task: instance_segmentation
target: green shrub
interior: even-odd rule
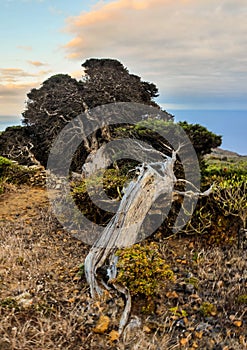
[[[141,246],[139,243],[129,248],[124,249],[117,252],[119,259],[117,266],[118,270],[118,274],[115,282],[123,285],[129,289],[131,295],[142,295],[146,297],[152,296],[158,293],[161,286],[168,281],[174,279],[174,275],[170,267],[162,257],[158,249],[158,244],[152,243],[149,245]]]
[[[0,300],[0,306],[7,309],[14,309],[18,310],[19,308],[18,304],[16,300],[10,297],[6,298],[2,300]]]
[[[243,228],[246,228],[247,212],[247,174],[241,175],[237,173],[229,177],[224,178],[219,178],[215,185],[214,190],[214,199],[218,205],[223,211],[226,216],[230,216],[229,215],[238,217],[241,220]]]
[[[203,174],[205,178],[210,178],[210,179],[219,177],[230,178],[234,175],[235,176],[247,176],[247,161],[243,160],[237,161],[232,160],[226,161],[217,160],[209,159],[211,160],[207,160],[205,169]]]
[[[93,177],[86,179],[81,182],[76,184],[72,184],[71,192],[73,197],[76,204],[80,210],[88,219],[103,225],[107,223],[112,216],[112,213],[102,210],[98,206],[94,204],[90,197],[88,193],[88,188],[92,188],[94,193],[97,193],[98,198],[100,198],[100,194],[103,190],[110,199],[114,199],[118,202],[122,197],[122,191],[127,181],[129,181],[128,175],[121,170],[116,169],[112,168],[110,169],[106,169],[104,173],[99,172],[99,173],[93,175]],[[74,220],[78,220],[75,217]]]
[[[200,198],[198,202],[192,217],[187,224],[183,231],[187,234],[203,234],[206,243],[211,245],[232,244],[236,239],[240,226],[246,227],[247,207],[247,162],[243,160],[239,161],[235,160],[229,161],[224,161],[212,159],[207,160],[205,170],[202,177],[202,191],[213,185],[213,191],[208,197]]]
[[[28,183],[30,179],[35,172],[35,169],[31,170],[25,166],[21,166],[14,162],[8,159],[1,156],[0,157],[0,194],[2,194],[3,193],[6,186],[6,184],[13,184],[18,185],[26,183]]]
[[[8,170],[8,168],[10,168],[13,164],[13,162],[8,159],[1,156],[0,157],[0,178],[1,178],[5,175]]]

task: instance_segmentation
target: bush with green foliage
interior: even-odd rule
[[[209,159],[206,163],[206,167],[202,179],[202,188],[205,189],[214,183],[213,191],[210,196],[199,199],[198,203],[191,219],[185,227],[184,232],[194,234],[196,233],[203,234],[208,244],[219,244],[226,243],[231,244],[236,241],[240,227],[246,228],[247,208],[247,165],[246,161],[222,161]]]
[[[225,161],[210,159],[208,161],[207,159],[205,170],[203,175],[206,182],[207,178],[207,177],[211,179],[217,179],[217,177],[224,177],[224,179],[229,178],[236,175],[238,176],[247,175],[247,161],[245,160],[235,161],[233,160]]]
[[[241,294],[243,295],[239,295],[237,299],[237,301],[240,305],[241,304],[247,305],[247,294]]]
[[[218,180],[214,188],[214,200],[223,211],[224,215],[229,216],[235,216],[241,220],[242,229],[246,229],[247,225],[247,175],[240,175],[237,173],[230,178],[226,177]]]
[[[128,175],[128,168],[126,167],[121,169],[117,168],[113,168],[107,169],[103,172],[94,173],[92,177],[85,179],[78,183],[72,183],[71,190],[72,196],[76,204],[83,214],[90,220],[99,224],[106,224],[111,217],[112,217],[112,213],[110,213],[101,209],[93,203],[88,193],[88,188],[92,187],[94,192],[98,197],[103,189],[105,193],[110,199],[120,200],[122,196],[122,192],[123,188],[130,179]]]
[[[179,131],[176,124],[171,120],[167,120],[148,118],[148,119],[141,121],[135,125],[121,127],[115,130],[117,136],[136,138],[151,143],[153,147],[167,154],[168,150],[164,145],[173,146],[179,143],[180,136]],[[186,133],[191,141],[196,152],[200,162],[204,161],[203,160],[203,155],[211,153],[211,149],[221,145],[222,140],[221,136],[219,136],[209,131],[204,127],[198,124],[190,124],[186,122],[179,122],[178,124]],[[168,140],[174,140],[174,145],[169,144]],[[164,135],[165,139],[164,138],[160,135]]]
[[[190,124],[185,121],[183,122],[179,122],[178,124],[182,127],[189,137],[196,151],[199,158],[207,154],[210,154],[212,149],[220,146],[222,141],[222,137],[211,132],[205,127],[199,124]]]
[[[1,179],[7,172],[7,169],[13,165],[13,162],[10,160],[4,157],[0,156],[0,175]]]
[[[119,259],[117,264],[118,274],[114,282],[123,285],[129,289],[132,296],[141,295],[147,297],[153,296],[158,293],[162,284],[166,283],[174,279],[174,274],[170,267],[160,254],[158,245],[154,243],[150,243],[149,245],[143,245],[137,244],[129,248],[126,248],[117,252]]]
[[[28,168],[20,165],[6,158],[0,156],[0,194],[3,193],[5,188],[6,184],[11,184],[19,185],[21,184],[28,183],[31,177],[35,172],[35,169],[31,170]]]

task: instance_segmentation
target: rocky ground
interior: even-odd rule
[[[247,251],[238,251],[235,246],[209,247],[197,237],[175,237],[163,240],[161,232],[158,244],[161,254],[171,266],[175,277],[174,281],[164,284],[153,298],[147,300],[141,297],[134,297],[130,321],[120,340],[117,332],[120,316],[124,306],[124,299],[109,290],[100,300],[92,300],[84,278],[82,265],[89,248],[81,242],[75,239],[62,229],[52,215],[49,207],[49,203],[45,189],[38,187],[23,187],[0,196],[0,350],[43,350],[54,349],[72,350],[121,349],[132,350],[136,349],[165,350],[179,349],[238,350],[247,349]]]

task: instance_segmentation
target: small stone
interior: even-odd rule
[[[144,332],[147,333],[151,333],[151,330],[148,326],[144,326],[143,329]]]
[[[110,342],[113,342],[118,340],[119,338],[119,333],[117,331],[113,330],[109,333],[109,338]]]
[[[207,323],[205,323],[201,322],[201,324],[200,322],[196,328],[197,333],[198,332],[203,331],[209,330],[207,329],[211,326]]]
[[[241,327],[243,323],[242,320],[236,320],[232,323],[237,327]]]
[[[99,319],[95,328],[93,328],[93,332],[96,333],[101,334],[105,333],[108,329],[110,322],[110,318],[107,316],[102,315]]]
[[[179,319],[176,323],[176,327],[180,328],[185,329],[186,327],[185,323],[183,319]]]
[[[194,285],[190,284],[186,284],[185,289],[186,292],[190,294],[193,294],[194,290],[195,286],[194,288]]]
[[[16,297],[15,298],[16,301],[18,305],[22,306],[23,308],[27,308],[31,306],[33,302],[33,300],[30,294],[31,293],[25,292],[21,294]]]
[[[175,292],[177,291],[171,291],[173,292],[168,292],[166,293],[166,297],[169,299],[177,299],[179,297],[177,293]]]
[[[199,339],[202,339],[203,335],[203,331],[199,331],[197,332],[196,330],[195,335],[195,337]]]
[[[188,338],[181,338],[180,341],[180,345],[182,346],[186,346],[188,342]]]

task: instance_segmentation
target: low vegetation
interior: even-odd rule
[[[13,187],[13,185],[19,185],[23,184],[28,183],[30,182],[30,178],[35,174],[35,169],[29,168],[28,167],[19,165],[19,164],[4,157],[0,156],[0,194],[4,193],[7,189]]]
[[[117,266],[119,271],[115,282],[127,287],[132,295],[137,295],[148,298],[159,294],[161,285],[174,278],[174,274],[170,267],[161,255],[157,244],[153,243],[147,245],[140,245],[138,244],[120,251],[116,254],[119,258]]]
[[[107,266],[101,266],[98,272],[103,286],[119,285],[119,289],[105,289],[101,298],[92,300],[84,274],[84,261],[90,247],[74,238],[61,227],[49,208],[49,201],[44,188],[31,186],[33,177],[38,176],[37,168],[24,165],[41,164],[45,165],[53,139],[66,124],[78,114],[105,103],[126,101],[137,102],[159,107],[153,100],[159,92],[154,84],[142,81],[139,77],[132,75],[118,61],[91,59],[83,64],[90,79],[78,81],[64,74],[54,76],[45,81],[40,89],[31,90],[26,110],[23,114],[25,127],[9,128],[0,135],[0,332],[0,350],[46,350],[50,349],[77,350],[142,350],[194,350],[198,349],[217,350],[242,350],[247,348],[247,315],[246,311],[247,295],[246,281],[247,261],[246,223],[247,213],[247,161],[245,157],[210,156],[211,149],[220,145],[221,137],[196,124],[179,123],[191,139],[199,159],[202,173],[201,190],[206,190],[213,184],[213,191],[209,196],[200,198],[191,219],[180,233],[174,235],[171,230],[175,215],[182,205],[179,201],[172,207],[167,219],[153,235],[141,243],[117,251],[117,276],[110,281],[107,277]],[[89,219],[101,225],[107,224],[113,214],[95,206],[88,192],[90,186],[97,190],[104,191],[110,199],[121,200],[126,185],[133,177],[132,169],[137,165],[131,158],[114,162],[103,174],[96,174],[92,179],[73,179],[73,171],[81,169],[81,164],[92,150],[96,151],[104,142],[121,137],[133,138],[149,143],[158,150],[166,154],[171,152],[169,142],[160,136],[160,130],[173,131],[173,116],[163,111],[164,118],[148,118],[135,125],[117,125],[106,130],[100,130],[81,145],[73,160],[71,170],[71,193],[78,207]],[[130,319],[121,336],[118,332],[120,319],[126,303],[121,287],[133,297]],[[183,170],[178,158],[176,163],[176,174],[183,175]],[[95,81],[102,83],[96,92]]]

